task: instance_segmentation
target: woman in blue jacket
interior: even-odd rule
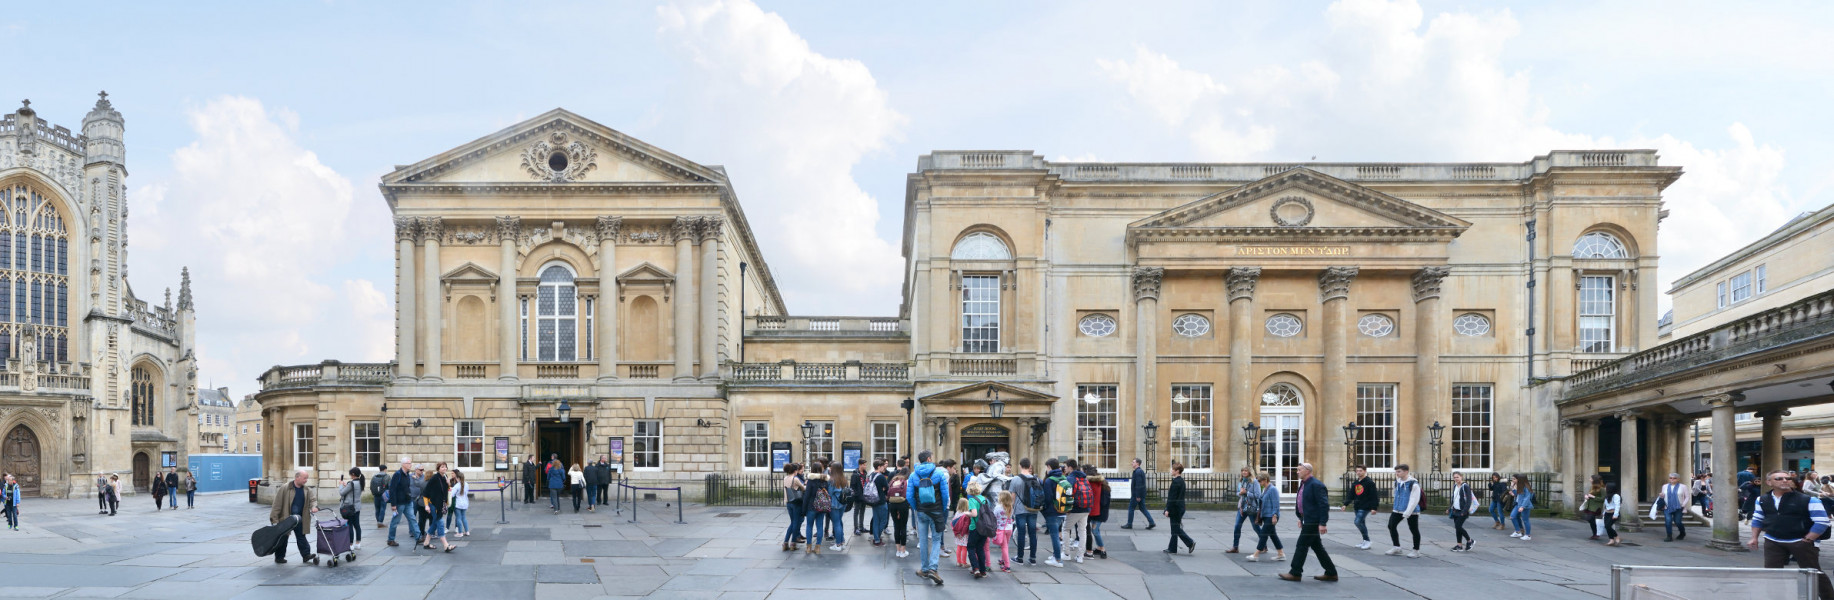
[[[1517,537],[1524,541],[1530,541],[1531,527],[1530,517],[1533,506],[1533,494],[1526,476],[1522,475],[1513,476],[1515,502],[1512,514],[1512,521],[1518,531],[1510,536]]]
[[[560,492],[567,487],[568,475],[565,467],[555,454],[551,459],[546,468],[547,485],[549,492],[550,507],[555,514],[560,514]]]
[[[1280,515],[1280,492],[1277,486],[1271,485],[1270,477],[1266,472],[1258,475],[1258,481],[1261,491],[1258,516],[1254,523],[1254,529],[1258,536],[1256,552],[1245,558],[1251,562],[1258,562],[1265,551],[1270,537],[1277,552],[1276,561],[1286,561],[1283,545],[1276,531],[1277,522]]]

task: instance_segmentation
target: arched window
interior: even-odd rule
[[[36,356],[19,358],[53,363],[68,362],[69,244],[65,223],[49,196],[24,182],[0,186],[0,360],[20,356],[19,342],[28,327],[37,332]]]
[[[1573,251],[1573,259],[1621,259],[1630,258],[1630,254],[1626,246],[1616,237],[1609,233],[1598,231],[1593,231],[1583,235],[1576,241]]]
[[[992,234],[984,232],[976,232],[968,235],[958,241],[951,253],[951,260],[1012,260],[1012,254],[1002,240]]]
[[[1302,397],[1298,390],[1291,385],[1284,383],[1278,383],[1266,389],[1262,397],[1262,406],[1297,407],[1302,405]]]
[[[154,426],[155,407],[153,379],[149,370],[142,366],[137,366],[132,369],[130,394],[132,411],[132,425],[149,427]]]
[[[537,299],[537,335],[538,361],[553,361],[568,362],[576,360],[578,311],[578,300],[574,273],[564,265],[552,264],[541,270]]]

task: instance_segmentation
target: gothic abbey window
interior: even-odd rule
[[[542,269],[538,288],[536,321],[538,361],[553,361],[568,362],[576,360],[579,305],[574,273],[564,265],[552,264]]]
[[[36,356],[28,359],[43,362],[68,362],[69,244],[65,223],[49,197],[31,186],[19,182],[0,188],[0,360],[19,356],[21,335],[29,330],[37,332]]]
[[[132,411],[131,415],[132,425],[150,427],[155,425],[154,418],[155,414],[154,389],[153,379],[149,370],[143,366],[137,366],[132,369],[130,394]]]

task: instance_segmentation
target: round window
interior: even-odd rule
[[[1085,317],[1079,322],[1079,330],[1082,334],[1093,337],[1105,337],[1114,333],[1117,327],[1114,319],[1106,315],[1098,314],[1093,314]]]
[[[1377,314],[1368,314],[1359,319],[1357,326],[1361,333],[1369,337],[1385,337],[1394,332],[1394,322],[1385,315]]]
[[[1490,320],[1485,316],[1474,313],[1468,313],[1457,316],[1453,322],[1453,327],[1458,334],[1465,336],[1481,336],[1486,335],[1490,332],[1491,326]]]
[[[1268,333],[1277,337],[1289,338],[1299,335],[1302,330],[1302,321],[1297,317],[1291,314],[1282,313],[1269,318],[1266,323],[1266,329]]]
[[[559,173],[564,171],[568,168],[569,162],[567,155],[563,152],[556,151],[548,157],[548,165],[552,171]]]
[[[1172,323],[1172,327],[1177,334],[1184,337],[1198,337],[1207,334],[1210,330],[1210,323],[1208,319],[1198,314],[1185,314],[1176,317]]]

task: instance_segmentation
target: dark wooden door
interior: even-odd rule
[[[150,457],[145,453],[136,453],[133,462],[133,478],[132,483],[137,491],[145,492],[150,489]]]
[[[38,438],[29,428],[22,424],[14,427],[6,436],[0,448],[0,455],[5,455],[1,461],[5,472],[14,474],[23,495],[32,496],[39,496],[42,477],[41,470],[41,453]]]

